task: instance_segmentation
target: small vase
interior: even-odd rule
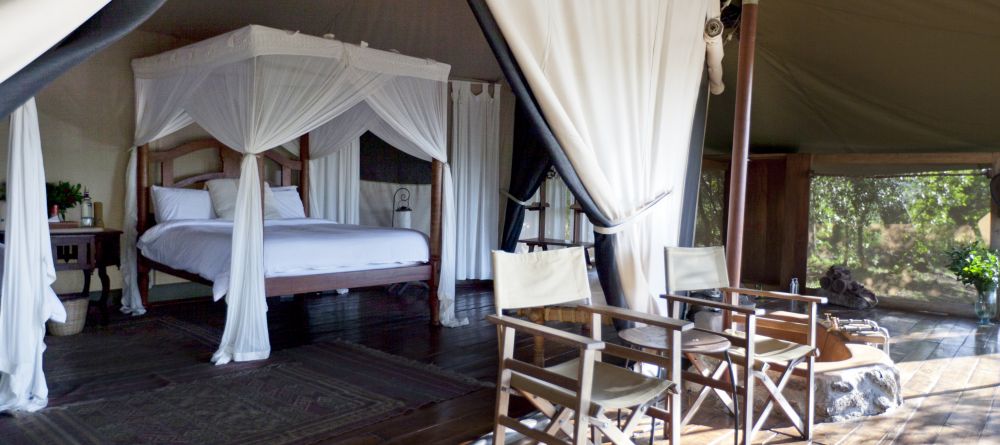
[[[991,324],[989,319],[995,314],[996,296],[996,288],[982,291],[977,291],[977,299],[974,308],[979,321],[979,326],[987,326]]]

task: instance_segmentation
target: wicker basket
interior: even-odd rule
[[[65,336],[78,334],[83,330],[86,321],[89,303],[89,299],[81,297],[73,297],[65,299],[61,298],[66,311],[66,323],[59,323],[51,321],[47,322],[48,333],[55,336]]]

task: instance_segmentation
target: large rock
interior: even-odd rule
[[[818,363],[815,375],[815,397],[817,422],[840,422],[858,418],[883,414],[902,404],[902,392],[899,370],[883,352],[871,346],[851,344],[848,346],[862,362],[852,365],[846,362]],[[796,376],[790,381],[786,390],[790,402],[798,409],[805,398],[805,379]]]

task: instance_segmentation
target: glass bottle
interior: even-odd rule
[[[85,190],[81,206],[81,214],[80,225],[83,227],[94,227],[94,215],[93,202],[88,191]]]
[[[799,283],[797,277],[793,277],[790,284],[789,289],[789,293],[794,294],[799,294]],[[791,300],[788,302],[789,310],[793,312],[797,312],[798,308],[797,302]]]

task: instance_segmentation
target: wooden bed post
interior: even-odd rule
[[[148,143],[137,147],[136,168],[136,179],[137,225],[137,237],[142,235],[147,228],[149,209],[148,200],[149,196],[147,192],[148,182],[148,154],[149,148]],[[136,260],[137,262],[137,284],[143,307],[148,306],[149,288],[150,278],[149,273],[150,269],[141,253],[137,252]]]
[[[310,217],[310,200],[309,196],[310,188],[309,164],[310,160],[310,143],[309,134],[305,133],[299,139],[299,157],[301,164],[301,169],[299,172],[299,187],[300,197],[303,205],[305,217]]]
[[[432,275],[429,281],[429,292],[428,301],[432,325],[440,325],[438,290],[440,278],[442,234],[442,199],[444,168],[444,164],[435,159],[432,163],[431,206],[430,260],[432,267]]]

